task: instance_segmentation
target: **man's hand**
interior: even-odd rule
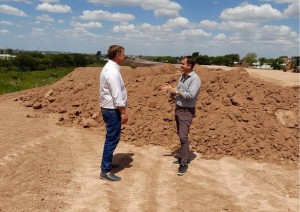
[[[128,117],[126,113],[122,114],[121,115],[121,122],[122,124],[126,124],[128,121]]]
[[[124,107],[118,107],[119,110],[121,114],[121,122],[122,124],[126,124],[128,120],[128,117],[126,112],[126,108]]]
[[[176,88],[174,88],[168,83],[165,85],[161,86],[161,90],[166,91],[168,91],[172,93],[176,93]]]

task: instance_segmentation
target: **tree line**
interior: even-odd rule
[[[281,56],[278,58],[264,58],[266,57],[257,58],[257,54],[252,52],[247,53],[244,58],[241,59],[239,54],[229,54],[222,56],[216,56],[200,55],[199,52],[195,52],[191,54],[195,59],[197,64],[202,65],[216,65],[233,67],[235,65],[252,65],[255,63],[259,63],[260,67],[264,64],[268,64],[274,69],[281,69],[284,62],[283,57],[285,56]],[[160,56],[156,57],[149,57],[147,58],[157,62],[173,63],[173,64],[181,62],[180,61],[180,57],[163,56]]]
[[[106,61],[99,50],[95,55],[88,54],[72,53],[44,54],[40,52],[33,51],[33,52],[25,51],[27,52],[19,52],[15,53],[12,49],[0,49],[0,54],[7,53],[5,54],[15,55],[15,57],[10,59],[0,59],[0,66],[1,70],[26,71],[35,71],[44,70],[61,67],[63,68],[74,67],[84,67],[88,65],[104,65]],[[284,62],[283,57],[275,58],[264,58],[266,57],[257,58],[256,53],[250,52],[245,57],[241,59],[239,54],[229,54],[222,56],[215,56],[201,55],[198,51],[191,54],[195,59],[197,64],[202,65],[213,65],[228,66],[232,67],[238,64],[242,65],[245,64],[251,65],[255,63],[259,63],[261,65],[265,64],[269,64],[274,69],[281,69]],[[169,63],[173,64],[180,63],[180,59],[183,57],[161,56],[144,56],[140,55],[139,57],[157,62]]]
[[[47,54],[45,54],[38,52],[19,52],[14,54],[12,51],[5,51],[5,53],[16,56],[9,59],[0,59],[0,66],[1,70],[22,71],[39,71],[44,70],[61,67],[84,67],[91,64],[95,64],[104,65],[105,61],[98,52],[94,55],[74,53]],[[0,53],[4,54],[3,49]]]

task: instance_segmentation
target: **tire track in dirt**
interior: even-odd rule
[[[164,180],[166,175],[167,177],[168,175],[170,183],[174,177],[166,172],[161,170],[166,168],[168,162],[162,155],[162,150],[156,147],[146,146],[146,148],[142,148],[136,149],[135,159],[133,164],[132,173],[134,173],[130,180],[133,182],[129,189],[130,196],[130,200],[132,200],[127,207],[127,211],[158,211],[160,204],[159,200],[160,196],[157,195],[160,190],[169,191],[168,184],[164,184],[163,178]],[[170,198],[173,198],[172,194],[167,196]]]
[[[159,167],[158,174],[159,181],[158,184],[158,188],[156,193],[157,201],[157,211],[176,211],[178,207],[178,193],[177,191],[173,189],[177,187],[176,186],[180,177],[178,176],[177,175],[177,169],[178,167],[172,162],[176,160],[175,159],[169,152],[165,154],[163,158],[161,154],[157,157],[158,161],[163,161],[162,165]]]
[[[172,159],[163,156],[165,150],[155,147],[147,146],[146,148],[136,147],[121,142],[115,152],[114,161],[121,164],[121,168],[112,171],[123,178],[120,182],[113,182],[102,180],[98,178],[100,170],[100,157],[90,156],[95,154],[101,156],[103,145],[99,144],[98,137],[93,136],[96,140],[84,138],[84,132],[70,145],[74,144],[72,148],[74,155],[73,157],[76,162],[76,170],[67,196],[70,196],[69,207],[67,211],[162,211],[177,208],[177,201],[176,192],[172,191],[178,177],[176,173],[177,169],[172,165]],[[94,146],[93,150],[84,146]],[[78,189],[74,192],[75,184]],[[165,200],[170,200],[167,205]],[[100,140],[103,142],[104,138]]]
[[[75,165],[75,169],[72,181],[67,192],[69,206],[65,211],[105,211],[109,208],[108,195],[109,192],[108,187],[103,181],[100,181],[99,176],[100,170],[99,172],[100,161],[99,157],[100,153],[99,137],[95,136],[92,137],[87,135],[85,131],[81,129],[68,128],[66,131],[66,136],[72,151],[72,154]]]
[[[0,166],[4,166],[9,164],[10,163],[14,163],[17,158],[21,156],[26,154],[29,151],[33,151],[33,148],[37,147],[41,145],[46,142],[51,142],[56,137],[51,134],[44,134],[43,137],[33,138],[32,138],[29,140],[22,140],[22,145],[8,151],[6,155],[3,156],[5,157],[0,158]]]
[[[202,161],[198,166],[201,171],[197,172],[202,174],[205,179],[211,179],[210,193],[212,192],[217,192],[222,195],[227,196],[230,201],[235,202],[235,204],[239,206],[239,210],[252,211],[296,211],[299,206],[298,200],[299,194],[294,195],[298,198],[287,196],[288,191],[282,187],[289,187],[283,182],[282,184],[278,183],[270,184],[274,178],[278,178],[281,174],[280,178],[288,182],[297,181],[296,177],[291,177],[297,175],[294,171],[284,170],[280,170],[281,168],[274,165],[254,162],[241,162],[235,159],[229,158],[224,158],[218,161]],[[215,191],[214,188],[218,188]],[[227,209],[230,206],[226,206]]]

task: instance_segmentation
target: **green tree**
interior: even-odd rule
[[[247,53],[247,55],[245,57],[245,62],[246,62],[251,65],[257,61],[257,54],[253,52],[249,52],[251,53]]]
[[[200,56],[196,57],[196,63],[200,65],[210,65],[212,60],[211,59],[208,55],[198,55]]]
[[[82,67],[86,66],[88,61],[87,61],[86,57],[82,54],[74,54],[73,57],[73,61],[76,67]]]
[[[278,70],[282,69],[282,65],[284,62],[285,61],[281,58],[276,58],[278,59],[275,59],[271,65],[272,68],[276,70]]]
[[[13,50],[11,49],[7,49],[4,51],[8,54],[12,55],[13,54]]]
[[[234,61],[235,62],[239,63],[240,59],[240,58],[239,54],[228,54],[224,56],[225,58],[225,63],[224,65],[233,67],[232,66],[234,65]]]
[[[37,70],[37,62],[36,58],[32,57],[30,54],[26,53],[21,53],[17,55],[15,61],[14,59],[15,64],[21,72],[22,71],[33,71]]]
[[[194,52],[193,54],[192,52],[192,57],[197,58],[199,56],[199,52]]]
[[[73,66],[73,62],[72,58],[68,55],[64,54],[58,54],[56,55],[52,55],[50,56],[51,60],[51,65],[53,68],[62,67],[71,67]]]
[[[258,59],[260,64],[261,67],[265,62],[266,64],[268,60],[264,57],[262,57]]]

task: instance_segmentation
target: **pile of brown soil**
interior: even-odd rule
[[[236,69],[228,71],[217,69],[210,69],[196,66],[195,70],[202,80],[201,92],[198,99],[196,116],[193,122],[190,133],[190,142],[193,150],[199,152],[206,158],[219,158],[226,155],[238,158],[249,158],[276,163],[281,162],[297,162],[299,158],[299,87],[282,87],[259,79],[253,78],[243,69]],[[180,70],[171,65],[161,65],[148,67],[138,67],[134,69],[130,67],[122,67],[122,74],[129,95],[128,99],[129,105],[128,109],[129,121],[123,128],[122,141],[138,145],[151,144],[165,146],[173,150],[180,146],[176,132],[174,118],[174,104],[168,100],[170,95],[160,90],[160,86],[168,82],[175,86],[180,75]],[[26,91],[18,98],[24,106],[51,113],[60,113],[58,124],[63,125],[78,125],[88,128],[96,129],[105,132],[105,128],[99,108],[99,73],[102,68],[78,68],[59,81],[52,85]]]

